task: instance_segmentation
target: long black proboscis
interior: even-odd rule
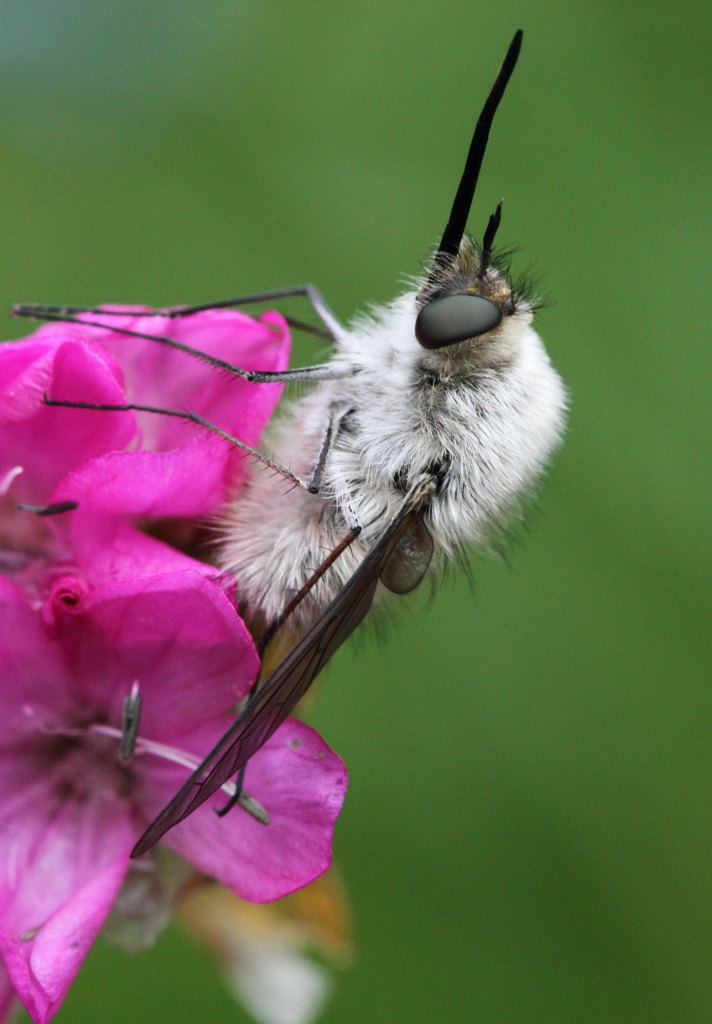
[[[442,254],[454,256],[458,251],[466,226],[491,128],[495,114],[516,64],[520,53],[523,33],[521,29],[515,33],[494,84],[489,94],[478,119],[468,153],[464,169],[453,204],[448,222],[438,250]]]

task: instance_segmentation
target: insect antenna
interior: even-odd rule
[[[500,201],[495,211],[490,217],[483,237],[483,241],[479,277],[483,278],[490,261],[495,237],[501,221],[502,200]]]
[[[452,257],[457,254],[466,226],[489,136],[495,114],[516,64],[520,53],[523,33],[521,29],[515,33],[494,84],[486,100],[476,124],[463,172],[444,233],[436,254],[436,259],[431,270],[428,281],[423,291],[433,284],[437,274],[438,262],[442,267],[442,257]],[[492,223],[491,218],[488,233]]]

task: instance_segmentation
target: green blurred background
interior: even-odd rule
[[[709,319],[710,8],[697,3],[527,2],[334,3],[125,0],[5,0],[1,30],[2,309],[14,301],[179,303],[203,301],[312,279],[344,319],[369,301],[391,298],[439,237],[478,110],[515,27],[525,27],[524,53],[495,125],[471,227],[478,234],[498,199],[506,197],[501,243],[522,248],[515,268],[534,270],[552,301],[537,323],[573,397],[570,432],[524,533],[504,561],[474,559],[474,588],[452,573],[434,600],[425,592],[401,604],[384,640],[353,644],[335,659],[311,719],[347,761],[352,781],[335,848],[353,899],[359,950],[356,965],[341,977],[324,1020],[501,1024],[673,1024],[712,1020],[711,747],[706,568],[710,565],[707,397],[712,383]],[[58,1021],[243,1021],[207,956],[175,929],[136,961],[103,946],[94,950]],[[294,360],[308,361],[320,353],[301,341]],[[7,322],[7,337],[26,333],[27,324]]]

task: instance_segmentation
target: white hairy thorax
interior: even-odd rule
[[[262,447],[272,459],[308,480],[314,470],[329,421],[336,429],[318,495],[299,489],[257,463],[250,466],[245,492],[226,510],[221,526],[220,565],[238,580],[240,602],[248,617],[271,623],[354,524],[362,527],[358,538],[336,560],[295,611],[297,622],[309,623],[343,587],[400,507],[410,483],[420,474],[437,465],[440,483],[422,518],[434,541],[434,566],[455,555],[468,543],[483,547],[520,511],[562,435],[566,403],[564,387],[532,325],[532,306],[493,265],[480,274],[481,251],[468,237],[437,283],[438,295],[463,291],[484,296],[502,309],[502,321],[489,333],[432,351],[419,346],[413,330],[424,291],[412,291],[358,319],[337,338],[333,363],[340,378],[317,383],[309,393],[287,405]]]

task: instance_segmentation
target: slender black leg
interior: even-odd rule
[[[307,382],[341,379],[352,375],[354,369],[347,363],[336,360],[315,366],[273,371],[245,370],[193,347],[166,336],[151,334],[121,327],[114,329],[116,333],[151,341],[173,348],[250,383]],[[121,315],[126,317],[126,312],[98,310],[83,310],[73,307],[19,306],[13,307],[13,315],[48,321],[66,322],[108,329],[106,322],[87,320],[86,313],[101,316]],[[131,315],[168,315],[160,310],[149,313]],[[216,308],[207,306],[200,309]],[[197,308],[189,312],[201,311]]]
[[[217,308],[247,305],[260,302],[269,302],[275,299],[286,298],[296,296],[304,296],[308,301],[327,329],[329,337],[334,340],[345,333],[345,329],[328,305],[317,287],[309,283],[305,283],[287,288],[277,289],[217,302],[173,309],[165,311],[165,315],[172,316],[182,316]]]
[[[288,469],[198,414],[188,411],[174,410],[131,403],[117,405],[56,400],[44,397],[44,404],[51,406],[66,407],[102,411],[139,411],[175,417],[194,423],[210,431],[251,456],[298,487],[309,491],[309,483],[297,476]]]
[[[237,803],[258,822],[265,825],[269,824],[270,819],[267,811],[257,800],[244,790],[244,782],[247,764],[238,771],[235,780],[235,791],[224,807],[216,809],[216,813],[221,817],[227,814]],[[256,692],[253,687],[250,696],[252,698],[252,693]],[[248,707],[250,702],[248,699]]]
[[[309,491],[315,494],[319,492],[324,469],[338,432],[339,425],[347,411],[342,404],[332,403],[328,410],[328,420],[322,438],[319,454],[309,486]]]

